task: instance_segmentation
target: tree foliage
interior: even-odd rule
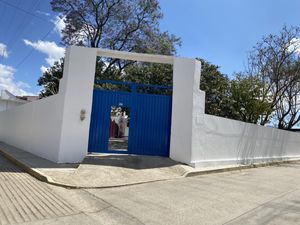
[[[175,48],[174,44],[180,40],[173,35],[169,35],[168,32],[161,32],[159,25],[159,21],[163,16],[159,4],[157,0],[52,0],[51,3],[53,11],[61,13],[65,18],[66,27],[62,30],[63,36],[63,43],[66,45],[79,45],[100,48],[98,47],[116,50],[130,51],[148,53],[157,53],[170,54],[175,52]]]
[[[40,93],[40,96],[41,98],[53,95],[58,93],[59,88],[59,84],[61,77],[62,79],[63,71],[63,67],[64,63],[62,58],[58,63],[58,61],[54,63],[54,65],[46,70],[43,74],[38,80],[38,85],[43,87],[43,89]]]
[[[218,66],[201,59],[202,67],[200,89],[206,92],[206,113],[247,122],[265,125],[274,121],[279,129],[291,129],[300,123],[300,109],[299,105],[300,87],[300,28],[284,26],[279,35],[269,35],[264,37],[257,43],[249,54],[247,71],[236,74],[232,79],[221,73]],[[159,6],[158,0],[52,0],[51,3],[53,11],[61,13],[66,25],[62,32],[62,43],[66,45],[75,45],[133,52],[172,55],[176,54],[176,48],[180,43],[180,39],[175,36],[160,30],[159,22],[163,15]],[[167,65],[137,62],[107,58],[97,58],[95,79],[125,81],[149,84],[172,85],[172,66]],[[47,69],[37,83],[45,89],[41,93],[41,97],[49,96],[58,92],[59,81],[63,73],[63,59]]]
[[[269,113],[271,109],[269,102],[261,99],[263,92],[263,85],[264,85],[258,77],[251,77],[245,76],[241,74],[237,74],[235,78],[230,82],[230,96],[231,114],[233,119],[240,120],[245,122],[254,123],[258,123],[261,119],[261,115]]]
[[[205,109],[206,113],[218,116],[227,117],[232,117],[227,113],[231,111],[230,104],[228,104],[230,101],[230,81],[228,77],[219,71],[219,67],[208,62],[202,59],[200,59],[202,65],[201,68],[201,72],[200,89],[206,92],[206,102]]]
[[[299,40],[300,32],[300,27],[290,27],[284,26],[278,35],[269,35],[265,37],[259,42],[255,46],[249,57],[249,63],[248,76],[259,77],[259,78],[263,84],[263,92],[261,98],[262,101],[269,101],[271,109],[267,113],[262,115],[260,124],[264,125],[272,121],[276,121],[278,128],[283,129],[290,129],[298,123],[300,119],[298,100],[300,92],[299,85],[300,70],[299,55],[300,44]]]
[[[174,55],[176,52],[176,46],[180,45],[180,39],[166,32],[162,32],[159,27],[159,21],[163,15],[161,11],[157,0],[52,0],[51,3],[53,11],[61,13],[66,25],[62,32],[62,41],[64,45],[75,45],[125,51],[169,55]],[[138,82],[160,84],[169,84],[172,79],[171,67],[167,65],[145,63],[115,59],[107,58],[97,58],[96,79],[124,80]],[[41,93],[42,97],[54,94],[58,91],[58,83],[52,83],[56,78],[50,76],[53,69],[56,74],[58,72],[57,68],[61,62],[58,62],[48,71],[44,73],[40,79],[39,84],[46,88]],[[52,75],[57,76],[57,74]]]
[[[260,120],[260,116],[270,110],[269,103],[266,101],[261,101],[263,83],[258,78],[245,76],[237,73],[235,77],[231,80],[219,71],[219,67],[205,61],[206,60],[201,59],[202,64],[202,68],[200,85],[200,89],[206,92],[206,102],[205,109],[206,113],[219,116],[251,123],[256,123]]]

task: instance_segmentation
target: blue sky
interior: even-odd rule
[[[165,18],[161,21],[161,28],[182,38],[182,46],[178,50],[178,55],[185,57],[200,57],[220,66],[222,72],[231,76],[235,72],[243,70],[246,63],[247,53],[263,35],[271,33],[278,33],[284,24],[300,26],[300,0],[160,0],[162,10]],[[38,93],[40,88],[36,85],[42,69],[50,66],[54,60],[63,55],[60,40],[59,26],[55,28],[54,24],[57,19],[57,15],[51,12],[49,1],[44,0],[0,0],[0,89],[6,88],[18,95],[25,94]],[[34,16],[25,13],[21,10],[30,11]],[[15,7],[2,3],[7,2]],[[63,25],[60,22],[55,25]]]

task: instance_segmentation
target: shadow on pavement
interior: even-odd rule
[[[82,165],[86,164],[93,165],[107,166],[118,167],[134,169],[147,169],[158,168],[169,167],[177,165],[181,165],[181,164],[166,157],[151,156],[129,155],[119,155],[113,154],[115,155],[88,155],[81,164]]]

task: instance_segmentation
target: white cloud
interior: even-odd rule
[[[8,58],[8,54],[7,47],[5,44],[1,43],[0,44],[0,57]]]
[[[29,88],[30,86],[30,85],[21,81],[15,81],[14,76],[14,74],[16,71],[13,67],[1,64],[0,65],[0,89],[3,90],[7,90],[13,94],[22,96],[23,95],[34,95],[34,94],[26,91],[22,88]]]
[[[42,74],[47,71],[48,68],[44,66],[42,66],[41,65],[40,70],[42,73]]]
[[[43,11],[37,10],[36,13],[42,15],[46,16],[50,16],[50,13],[45,12]]]
[[[289,48],[290,51],[294,51],[298,54],[300,55],[300,38],[293,38],[291,41]]]
[[[51,20],[51,22],[55,25],[55,29],[54,29],[59,35],[62,39],[63,35],[62,32],[63,30],[66,26],[65,20],[66,16],[56,16],[55,19]],[[80,41],[84,43],[86,43],[86,38],[85,40],[86,35],[84,31],[82,30],[83,31],[79,31],[76,36],[76,40],[73,40],[78,42]],[[92,26],[91,29],[93,29]],[[71,41],[72,43],[72,40]]]
[[[32,47],[38,51],[43,53],[47,55],[46,62],[51,66],[53,65],[55,61],[57,61],[64,56],[65,50],[63,47],[59,47],[55,42],[43,41],[40,40],[36,42],[32,42],[28,40],[25,39],[24,42],[27,45]]]
[[[59,32],[60,37],[62,37],[62,31],[65,27],[66,26],[65,21],[65,15],[64,17],[56,16],[54,20],[51,21],[53,22],[55,26],[55,30],[58,34]]]

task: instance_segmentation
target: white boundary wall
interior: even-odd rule
[[[1,141],[55,162],[64,163],[80,162],[87,155],[91,111],[92,107],[92,98],[95,73],[96,57],[100,56],[139,61],[159,63],[174,64],[174,57],[157,55],[131,53],[93,48],[86,48],[73,46],[67,49],[65,60],[63,78],[60,83],[59,93],[57,95],[14,108],[0,114],[0,141]],[[194,59],[177,59],[178,63],[182,60],[186,63],[180,63],[181,69],[178,73],[174,72],[174,77],[181,76],[179,73],[184,73],[186,77],[194,77],[194,70],[189,68],[195,63]],[[80,111],[86,111],[85,120],[80,121]],[[174,123],[171,128],[175,131],[178,123]],[[179,100],[172,98],[176,105],[180,104]],[[178,91],[186,91],[183,89],[178,89]],[[184,67],[188,69],[185,73]]]
[[[6,143],[22,149],[52,161],[59,162],[58,155],[60,138],[62,106],[62,102],[59,95],[55,95],[41,100],[32,102],[15,107],[6,111],[0,112],[0,140]]]
[[[1,100],[0,98],[0,112],[3,111],[13,108],[20,105],[25,104],[24,102],[18,102],[6,100]]]
[[[296,133],[257,125],[205,114],[205,93],[199,90],[199,86],[201,66],[199,61],[193,61],[185,59],[174,59],[174,82],[171,141],[170,157],[175,160],[197,167],[206,167],[228,165],[247,164],[276,161],[294,159],[300,159],[300,133]]]
[[[52,161],[60,163],[68,163],[79,162],[86,156],[87,152],[90,118],[92,103],[92,96],[95,72],[95,66],[97,53],[97,49],[92,49],[77,47],[72,47],[67,49],[66,54],[63,78],[60,83],[60,88],[58,94],[41,100],[28,103],[0,113],[0,141],[19,148]],[[81,110],[86,110],[86,120],[80,121],[80,114]]]
[[[194,140],[192,151],[192,156],[190,164],[196,167],[217,166],[224,165],[247,164],[276,161],[294,159],[300,158],[300,134],[292,132],[242,122],[223,118],[205,114],[202,120],[196,121],[193,128],[194,132],[193,136]]]
[[[208,115],[204,114],[205,98],[205,93],[199,90],[201,64],[198,60],[166,56],[140,54],[98,49],[78,47],[69,47],[66,52],[63,80],[61,80],[59,93],[54,96],[22,105],[4,112],[0,112],[0,141],[4,142],[55,162],[64,163],[80,162],[87,155],[90,119],[92,104],[92,97],[94,81],[96,56],[100,56],[140,61],[173,64],[173,91],[170,157],[177,161],[199,167],[259,162],[282,159],[292,159],[300,157],[300,134],[273,129]],[[80,113],[83,109],[86,113],[86,120],[80,121]]]
[[[275,129],[214,116],[205,114],[205,93],[199,90],[199,86],[201,66],[199,61],[193,61],[186,59],[174,59],[174,75],[173,80],[174,84],[173,101],[171,142],[170,157],[175,160],[197,167],[206,167],[227,165],[248,164],[293,159],[300,159],[300,134],[292,132]]]

